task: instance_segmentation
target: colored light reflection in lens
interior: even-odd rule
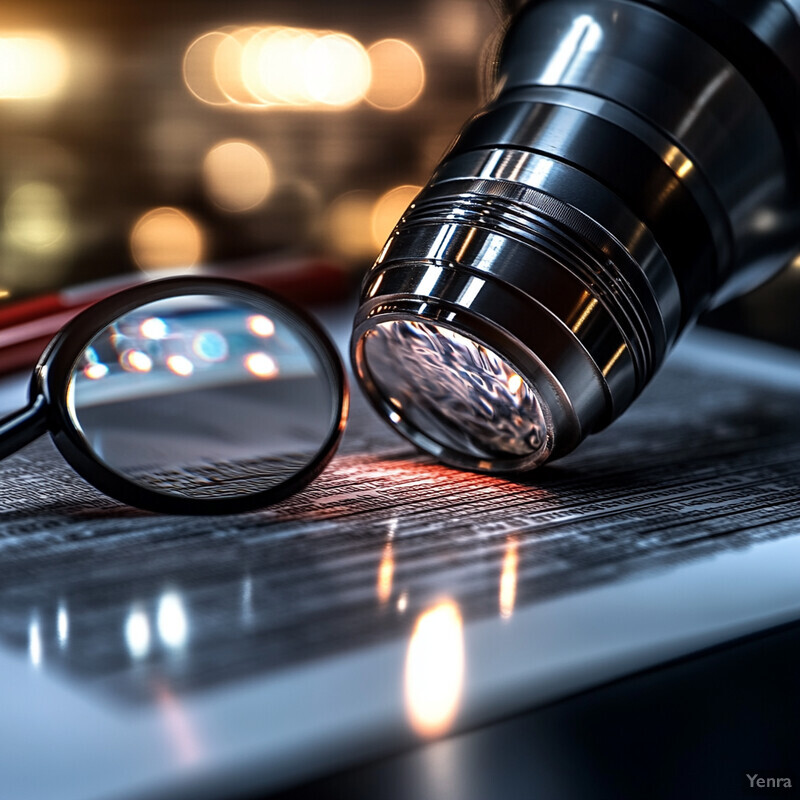
[[[174,374],[181,377],[187,377],[193,374],[194,370],[194,365],[190,359],[182,355],[171,355],[166,360],[166,367]]]
[[[69,70],[67,55],[61,44],[52,37],[42,36],[0,36],[0,99],[42,99],[56,96],[61,93],[67,81]]]
[[[85,376],[91,380],[99,380],[103,378],[108,374],[109,370],[105,364],[99,363],[94,363],[86,366],[83,371]]]
[[[142,322],[140,326],[140,333],[143,338],[154,340],[160,340],[166,337],[168,333],[168,327],[165,321],[156,317],[151,317]]]
[[[119,363],[126,371],[144,373],[150,372],[153,365],[152,358],[142,351],[133,349],[130,349],[123,352],[119,359]]]
[[[214,363],[223,361],[228,357],[229,350],[227,341],[223,335],[215,331],[204,331],[195,335],[192,341],[192,351],[199,358],[205,361]]]
[[[194,266],[202,259],[204,248],[202,229],[188,214],[174,207],[160,207],[146,212],[134,224],[130,238],[131,253],[136,263],[143,270]]]
[[[407,42],[397,39],[385,39],[374,43],[367,50],[371,66],[371,80],[366,96],[367,102],[380,110],[397,111],[410,107],[421,95],[425,85],[425,72],[422,60],[416,50]]]
[[[212,201],[221,209],[232,212],[243,212],[252,210],[263,204],[273,189],[273,169],[270,160],[262,150],[251,143],[244,141],[230,140],[218,144],[209,150],[203,162],[203,178],[206,191]]]
[[[521,376],[515,373],[511,373],[508,378],[507,383],[508,390],[513,394],[517,394],[522,387],[523,383]]]
[[[343,427],[345,399],[338,378],[340,368],[327,341],[278,300],[246,287],[208,281],[207,292],[197,294],[198,280],[174,284],[176,294],[129,308],[99,331],[87,344],[67,384],[66,411],[96,460],[132,484],[163,495],[189,500],[230,500],[257,496],[287,481],[304,477],[304,471],[329,455],[325,449]],[[155,319],[164,322],[169,334],[160,341],[140,337],[143,322]],[[273,339],[258,338],[247,330],[249,318],[268,319],[274,327]],[[101,362],[111,367],[104,381],[91,380],[83,370]]]
[[[407,650],[404,675],[406,711],[413,730],[421,736],[430,737],[441,735],[451,727],[459,709],[463,687],[465,668],[465,656],[462,618],[459,608],[453,601],[446,600],[426,611],[417,619]]]
[[[263,379],[268,379],[277,375],[279,370],[277,364],[273,358],[267,354],[262,352],[256,352],[246,356],[244,362],[246,369],[254,376]]]
[[[250,332],[257,336],[264,338],[268,338],[274,335],[275,331],[275,326],[273,321],[269,318],[263,315],[251,315],[247,321],[247,327]]]

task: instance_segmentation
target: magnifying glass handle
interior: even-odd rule
[[[47,428],[45,409],[46,404],[44,398],[40,396],[27,407],[0,420],[0,459],[11,455],[46,432]]]

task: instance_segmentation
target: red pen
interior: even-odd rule
[[[0,306],[0,375],[33,365],[53,335],[67,322],[88,306],[124,288],[153,279],[146,274],[128,274],[81,285]],[[188,275],[226,277],[251,282],[300,304],[324,303],[344,299],[350,287],[350,275],[344,267],[330,260],[309,257],[305,258],[262,259],[250,260],[232,265],[207,266],[193,270]]]

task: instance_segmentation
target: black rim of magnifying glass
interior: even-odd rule
[[[349,391],[341,358],[325,332],[309,315],[272,293],[243,282],[219,278],[178,277],[154,281],[124,290],[96,303],[67,323],[46,347],[35,369],[31,383],[27,424],[33,429],[44,421],[62,455],[83,478],[107,495],[135,507],[158,512],[193,514],[217,514],[234,513],[266,507],[307,486],[326,466],[337,448],[345,427],[349,400]],[[297,323],[295,330],[315,353],[326,371],[334,395],[335,411],[330,431],[313,458],[303,467],[280,483],[265,490],[248,495],[218,498],[190,498],[159,492],[136,483],[112,469],[95,455],[69,414],[67,396],[69,383],[76,363],[97,335],[125,313],[155,301],[190,295],[210,295],[256,303],[267,301],[291,322]]]

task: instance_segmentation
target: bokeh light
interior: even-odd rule
[[[69,70],[67,55],[64,49],[56,39],[46,36],[2,36],[0,40],[0,99],[32,99],[53,97],[61,93],[67,81]]]
[[[245,50],[243,64],[244,80],[251,92],[266,102],[298,106],[303,106],[312,102],[305,84],[305,74],[308,50],[316,40],[315,34],[309,30],[293,28],[267,28],[252,38]]]
[[[256,377],[264,379],[271,378],[278,374],[278,365],[272,357],[263,352],[256,352],[247,355],[244,360],[245,367],[250,373]]]
[[[97,380],[101,379],[107,375],[109,371],[108,367],[104,364],[100,363],[93,363],[86,366],[83,371],[86,377],[91,380]]]
[[[375,248],[380,248],[385,243],[398,221],[421,189],[421,186],[407,185],[400,185],[386,192],[377,200],[371,212],[371,222],[372,242]]]
[[[258,34],[260,29],[255,27],[243,27],[224,32],[225,36],[217,45],[214,55],[214,75],[221,91],[234,105],[245,108],[262,105],[263,101],[249,90],[244,78],[243,59],[246,46],[251,39]]]
[[[316,110],[347,108],[363,100],[371,82],[370,59],[363,45],[352,36],[340,33],[282,26],[248,26],[225,28],[203,34],[192,41],[185,52],[183,63],[183,78],[187,89],[203,103],[243,110],[265,109],[273,107],[292,108],[308,108]]]
[[[453,56],[474,53],[486,33],[485,23],[480,14],[480,4],[464,2],[464,0],[432,0],[427,5],[423,26],[436,45],[440,53]]]
[[[274,187],[273,169],[270,159],[260,148],[249,142],[237,140],[228,140],[220,143],[211,148],[206,155],[203,164],[203,178],[206,191],[212,201],[221,209],[232,212],[243,212],[252,210],[263,204]]]
[[[257,336],[264,338],[268,338],[274,335],[275,331],[275,326],[273,321],[269,317],[259,314],[257,315],[251,315],[247,320],[247,327],[250,332]]]
[[[372,215],[375,204],[375,196],[369,192],[357,190],[340,195],[331,204],[325,213],[324,228],[326,239],[333,252],[345,258],[356,261],[374,257],[376,249],[372,232]]]
[[[417,51],[407,42],[397,39],[383,39],[370,46],[367,50],[371,66],[371,82],[366,95],[367,102],[379,109],[393,111],[405,109],[414,103],[421,95],[425,85],[425,72],[423,62]]]
[[[142,351],[134,349],[128,349],[121,354],[119,358],[119,363],[126,371],[133,372],[146,373],[151,371],[153,365],[152,358]]]
[[[4,217],[8,236],[17,247],[25,250],[37,252],[56,248],[59,243],[63,243],[69,228],[69,211],[68,204],[63,192],[55,186],[44,182],[30,182],[16,188],[9,196],[4,208]]]
[[[194,365],[190,359],[185,356],[178,354],[169,356],[166,360],[166,366],[172,373],[181,377],[187,377],[193,374],[194,370]]]
[[[217,331],[209,330],[211,331],[203,331],[195,335],[192,341],[192,352],[199,358],[204,361],[211,362],[218,362],[223,361],[227,358],[229,351],[228,343],[224,336]]]
[[[197,99],[209,105],[223,106],[230,103],[230,99],[224,94],[217,81],[214,67],[217,48],[227,38],[227,34],[220,31],[213,31],[204,34],[195,39],[186,50],[183,63],[183,76],[186,87]]]
[[[305,80],[309,94],[313,99],[326,105],[342,107],[351,105],[363,99],[370,84],[371,76],[370,62],[366,50],[357,40],[344,34],[329,34],[319,38],[309,47],[306,55]]]
[[[168,325],[163,319],[156,317],[152,317],[143,321],[139,328],[140,333],[143,338],[154,340],[160,340],[166,337],[168,333]]]
[[[179,209],[167,206],[150,210],[141,216],[134,225],[130,237],[130,246],[133,259],[140,268],[146,270],[194,266],[202,259],[204,252],[204,243],[202,229],[189,215]]]

